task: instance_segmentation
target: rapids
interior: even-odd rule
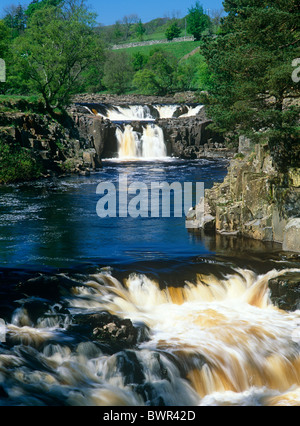
[[[26,297],[18,301],[19,306],[6,326],[6,342],[0,346],[0,405],[49,405],[130,406],[155,405],[178,406],[241,405],[276,406],[300,404],[300,345],[295,336],[300,324],[300,311],[290,313],[277,309],[271,302],[267,283],[269,279],[284,274],[287,270],[273,270],[261,275],[245,269],[236,269],[221,278],[212,275],[197,274],[194,280],[183,282],[181,287],[163,287],[156,281],[143,274],[131,274],[121,282],[115,278],[112,271],[106,268],[94,274],[84,276],[59,299],[52,302],[34,297]],[[109,312],[122,318],[128,318],[139,328],[143,323],[149,331],[147,338],[142,339],[132,348],[115,351],[102,342],[89,340],[80,332],[76,332],[76,319],[78,315],[86,315],[101,311]],[[44,306],[44,312],[39,315],[35,312],[37,300]],[[300,273],[300,269],[288,270]]]
[[[203,160],[188,161],[166,158],[149,161],[105,161],[103,170],[88,177],[80,176],[11,185],[0,188],[1,221],[0,226],[0,406],[7,406],[224,406],[300,406],[300,311],[290,312],[281,310],[273,304],[268,284],[269,280],[288,272],[300,275],[300,259],[289,257],[277,245],[235,238],[188,232],[185,228],[185,218],[98,218],[96,211],[98,197],[95,190],[100,181],[118,182],[120,175],[126,174],[129,183],[139,181],[148,184],[162,182],[204,182],[207,189],[215,182],[221,182],[226,174],[226,162]],[[131,342],[100,338],[96,327],[90,332],[88,328],[92,316],[101,314],[122,320],[119,332],[128,320],[136,332],[136,340]],[[153,145],[149,156],[154,154],[157,141],[144,135],[143,143]],[[138,145],[142,157],[144,148],[139,137],[130,147]],[[109,320],[104,329],[113,331],[117,326]],[[150,133],[156,129],[149,123],[143,123],[148,129]]]

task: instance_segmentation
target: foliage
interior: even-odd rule
[[[31,90],[41,94],[45,102],[46,108],[50,113],[56,108],[64,108],[70,102],[70,96],[79,90],[78,84],[81,74],[93,65],[97,65],[103,54],[103,49],[93,31],[93,17],[84,7],[73,4],[71,9],[68,4],[64,3],[59,7],[47,7],[36,11],[31,18],[26,32],[16,40],[14,47],[15,55],[15,60],[18,66],[18,74],[22,75],[24,80],[29,82]]]
[[[0,21],[0,58],[5,59],[6,59],[9,49],[9,44],[10,36],[8,27],[6,26],[4,21]]]
[[[17,143],[16,145],[5,143],[0,140],[0,183],[6,183],[30,180],[40,177],[42,171],[42,167],[36,159],[32,155],[29,151],[21,147]]]
[[[207,81],[209,77],[206,63],[203,57],[199,54],[195,54],[186,60],[179,62],[177,70],[177,88],[182,91],[198,89],[199,90],[207,90]]]
[[[24,8],[20,5],[16,6],[13,5],[7,8],[6,9],[6,14],[4,18],[4,22],[6,26],[10,29],[10,34],[12,38],[16,38],[18,36],[22,33],[23,33],[26,27],[27,19]]]
[[[195,5],[191,8],[189,9],[189,13],[187,17],[187,28],[188,32],[194,36],[196,40],[200,40],[204,31],[210,27],[211,23],[209,16],[204,13],[204,10],[202,5],[197,1],[196,1]]]
[[[59,6],[62,2],[62,0],[32,0],[25,12],[25,14],[29,20],[37,11],[51,7],[55,7]]]
[[[147,56],[140,52],[137,52],[133,54],[132,59],[132,64],[135,71],[138,71],[144,68],[147,63],[148,60]]]
[[[108,56],[105,63],[104,70],[103,84],[110,91],[115,94],[120,94],[124,93],[130,84],[133,74],[133,68],[128,55],[126,52],[111,52]]]
[[[146,30],[140,19],[139,21],[135,26],[135,32],[138,37],[138,38],[141,42],[143,39],[144,33],[145,35]]]
[[[147,62],[146,67],[142,70],[138,71],[132,83],[140,89],[142,93],[147,94],[165,95],[173,90],[176,76],[176,71],[177,61],[175,57],[160,49],[154,49]]]
[[[180,35],[182,30],[181,29],[179,26],[177,21],[175,21],[168,27],[165,34],[166,34],[166,38],[170,41],[174,39],[174,38],[178,38]]]
[[[281,139],[287,146],[289,141],[297,141],[297,121],[299,117],[299,109],[295,106],[285,106],[285,98],[299,97],[299,88],[292,78],[292,60],[299,56],[299,10],[295,0],[274,0],[270,6],[268,0],[234,0],[224,0],[224,6],[228,16],[223,19],[220,34],[217,38],[207,38],[203,45],[202,52],[207,62],[209,71],[211,75],[209,91],[209,111],[220,131],[248,135],[253,138],[273,141],[274,147]]]

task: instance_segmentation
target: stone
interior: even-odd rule
[[[227,175],[222,183],[214,185],[212,189],[205,191],[206,203],[205,215],[210,214],[215,217],[215,229],[217,233],[229,235],[239,235],[256,240],[276,242],[283,244],[283,250],[288,251],[300,252],[300,226],[299,222],[300,200],[300,187],[298,187],[298,168],[290,171],[289,179],[292,185],[288,186],[286,180],[286,176],[279,176],[273,166],[272,159],[266,145],[257,145],[254,152],[231,160]]]
[[[289,311],[294,311],[300,309],[300,273],[295,272],[289,272],[277,278],[270,279],[268,284],[270,291],[270,296],[272,301],[275,305],[281,309]]]
[[[288,175],[291,185],[295,187],[300,187],[300,168],[290,168],[288,172]]]
[[[238,152],[243,154],[247,153],[246,154],[253,151],[255,145],[250,139],[245,136],[240,136],[239,139],[239,145]]]
[[[125,347],[132,347],[141,341],[148,340],[149,336],[149,331],[145,325],[141,324],[135,327],[130,319],[122,319],[107,312],[102,312],[95,314],[79,315],[75,316],[74,321],[77,324],[84,327],[89,334],[91,339],[99,342],[116,344]]]
[[[287,251],[296,252],[300,252],[300,218],[293,218],[288,221],[284,231],[283,250]]]

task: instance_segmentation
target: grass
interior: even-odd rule
[[[43,102],[39,95],[30,95],[26,96],[18,95],[14,95],[8,94],[10,95],[0,95],[0,112],[10,112],[14,113],[18,112],[29,113],[34,112],[38,113],[43,111]]]
[[[17,95],[0,95],[0,103],[9,102],[14,102],[25,101],[29,103],[35,103],[39,101],[40,97],[39,95],[31,95],[27,96]]]
[[[187,41],[183,42],[178,42],[161,44],[149,46],[143,46],[133,47],[125,49],[120,49],[120,51],[127,51],[131,55],[138,53],[145,54],[143,55],[148,55],[152,50],[156,48],[160,48],[172,54],[179,60],[199,46],[200,46],[200,42],[194,41]]]

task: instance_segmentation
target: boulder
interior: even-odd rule
[[[294,311],[300,309],[300,273],[289,272],[277,278],[270,279],[268,285],[270,290],[270,294],[272,302],[281,309],[288,311]]]

